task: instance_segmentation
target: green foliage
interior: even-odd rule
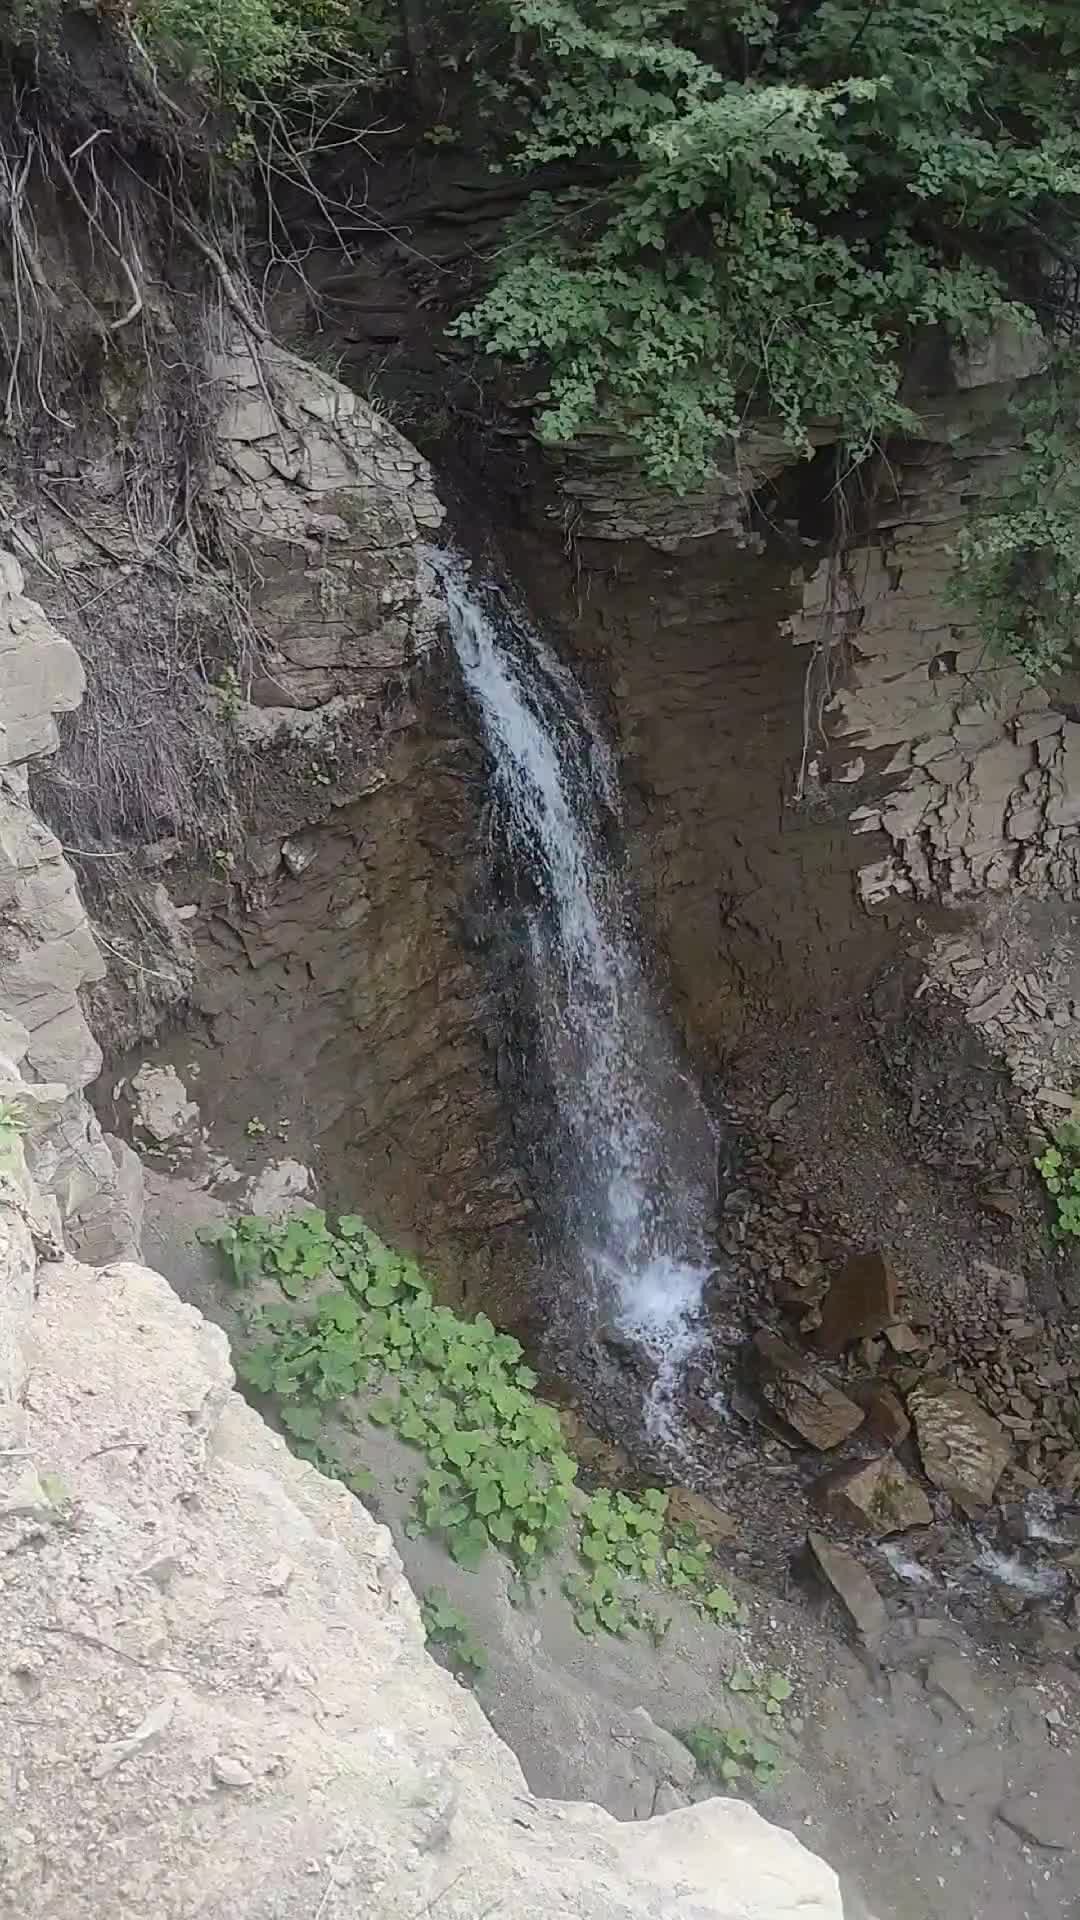
[[[1035,679],[1058,674],[1075,653],[1080,635],[1080,367],[1073,356],[1059,356],[1046,375],[1012,405],[1022,449],[1019,465],[988,512],[976,515],[957,541],[953,599],[974,609],[983,635],[996,657],[1013,656]]]
[[[1053,1143],[1035,1158],[1034,1164],[1055,1204],[1055,1220],[1053,1230],[1057,1238],[1080,1237],[1080,1119],[1070,1118],[1060,1123],[1053,1131]]]
[[[481,1315],[470,1322],[435,1304],[415,1260],[391,1251],[358,1215],[341,1216],[334,1231],[321,1211],[309,1210],[274,1223],[253,1216],[214,1233],[236,1282],[247,1285],[263,1274],[275,1278],[287,1301],[300,1301],[321,1279],[333,1283],[302,1309],[274,1303],[261,1313],[266,1337],[239,1359],[238,1372],[248,1385],[279,1400],[282,1421],[301,1446],[317,1446],[327,1406],[381,1385],[390,1388],[367,1407],[371,1422],[391,1427],[426,1458],[416,1502],[418,1525],[442,1537],[458,1563],[473,1569],[493,1542],[525,1567],[550,1548],[565,1526],[577,1465],[563,1447],[557,1414],[535,1398],[536,1375],[522,1363],[521,1345]]]
[[[334,1227],[321,1210],[307,1209],[273,1221],[253,1215],[203,1232],[219,1248],[234,1284],[247,1290],[271,1282],[284,1298],[261,1301],[252,1309],[260,1337],[238,1357],[237,1372],[247,1386],[272,1398],[294,1450],[363,1495],[372,1491],[371,1475],[343,1465],[326,1430],[332,1409],[351,1422],[357,1395],[372,1424],[390,1428],[424,1456],[410,1529],[440,1536],[459,1565],[473,1571],[492,1545],[509,1555],[524,1583],[568,1532],[577,1464],[563,1446],[558,1415],[535,1397],[536,1375],[523,1363],[521,1346],[481,1315],[470,1321],[435,1303],[416,1261],[392,1251],[358,1215],[342,1215]],[[671,1624],[645,1605],[639,1589],[651,1583],[682,1593],[713,1623],[742,1623],[746,1610],[712,1577],[710,1549],[689,1528],[669,1528],[666,1492],[649,1488],[638,1498],[600,1490],[581,1504],[577,1540],[581,1568],[563,1582],[582,1633],[644,1631],[659,1645]],[[463,1665],[479,1666],[465,1650],[464,1625],[441,1594],[431,1596],[431,1621]]]
[[[642,1623],[636,1608],[623,1591],[626,1579],[642,1582],[658,1579],[661,1568],[667,1497],[661,1490],[648,1489],[640,1501],[621,1493],[599,1492],[590,1498],[581,1517],[579,1551],[588,1571],[569,1575],[564,1583],[580,1631],[589,1636],[601,1629],[619,1635]]]
[[[445,1589],[436,1586],[428,1591],[421,1604],[421,1616],[428,1641],[442,1649],[453,1671],[481,1675],[487,1668],[486,1650],[475,1640],[467,1615],[454,1605]]]
[[[26,1131],[27,1121],[22,1109],[17,1101],[8,1099],[0,1099],[0,1150],[9,1149],[13,1146],[20,1135]]]
[[[747,1777],[764,1788],[774,1783],[779,1773],[780,1752],[771,1741],[755,1738],[748,1733],[737,1729],[722,1729],[702,1723],[682,1732],[679,1736],[694,1758],[700,1770],[724,1785],[734,1786]]]
[[[735,1668],[727,1684],[733,1692],[755,1696],[760,1706],[770,1718],[780,1719],[785,1703],[791,1698],[793,1687],[790,1678],[780,1670],[773,1669],[762,1675],[745,1666]]]
[[[792,447],[808,448],[811,420],[829,418],[857,456],[885,434],[914,425],[900,390],[900,353],[917,330],[936,325],[953,337],[983,332],[1000,315],[1031,323],[1048,244],[1070,248],[1080,206],[1080,15],[1064,0],[923,0],[877,7],[864,0],[798,0],[782,7],[741,0],[487,0],[506,37],[506,57],[481,89],[489,117],[519,168],[549,167],[566,183],[532,201],[513,248],[502,250],[493,283],[459,328],[495,352],[546,374],[538,428],[550,442],[565,442],[600,424],[633,444],[653,481],[683,489],[709,473],[718,442],[736,440],[749,410],[777,413]]]
[[[727,1589],[712,1582],[710,1575],[711,1557],[708,1545],[683,1528],[670,1540],[666,1534],[667,1494],[658,1489],[647,1489],[640,1499],[603,1490],[589,1498],[580,1520],[579,1553],[588,1571],[569,1575],[563,1587],[571,1601],[579,1630],[590,1636],[601,1630],[621,1635],[636,1627],[647,1630],[658,1643],[665,1631],[652,1613],[626,1592],[625,1583],[658,1583],[687,1593],[707,1616],[718,1622],[743,1619],[743,1610]]]
[[[351,0],[136,0],[135,20],[151,51],[170,69],[181,72],[216,101],[245,113],[257,98],[295,91],[300,83],[315,76],[346,86],[372,77],[375,59],[387,44],[389,13],[379,0],[354,5]]]

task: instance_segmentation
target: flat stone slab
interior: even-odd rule
[[[833,1545],[826,1537],[815,1531],[809,1531],[807,1538],[809,1549],[821,1577],[840,1602],[859,1635],[870,1646],[880,1638],[887,1624],[887,1611],[883,1600],[870,1576],[852,1554]]]
[[[943,1696],[974,1725],[988,1726],[995,1716],[994,1704],[974,1673],[969,1662],[960,1655],[941,1654],[930,1662],[926,1676],[927,1691]]]
[[[865,1412],[842,1393],[813,1360],[783,1340],[762,1331],[755,1336],[759,1392],[767,1405],[810,1445],[822,1451],[830,1450],[851,1436],[864,1422]]]

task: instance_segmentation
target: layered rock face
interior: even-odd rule
[[[859,990],[882,964],[898,914],[888,909],[869,925],[853,879],[865,852],[848,825],[852,788],[841,778],[834,796],[802,809],[792,805],[804,751],[803,676],[786,625],[798,601],[788,561],[739,552],[721,535],[664,560],[646,545],[581,548],[581,571],[567,594],[551,569],[546,547],[522,543],[514,558],[537,607],[562,629],[608,712],[627,798],[627,850],[653,944],[667,967],[675,1004],[698,1058],[719,1060],[764,1007],[817,1007]],[[842,776],[851,754],[837,762]]]
[[[841,1920],[836,1880],[825,1866],[743,1804],[717,1799],[636,1825],[620,1825],[594,1808],[538,1801],[469,1696],[426,1657],[417,1609],[388,1535],[350,1494],[295,1459],[233,1392],[225,1338],[138,1264],[80,1265],[62,1245],[69,1193],[42,1194],[33,1176],[41,1150],[34,1116],[43,1091],[32,1075],[23,964],[36,954],[70,1034],[77,1032],[79,967],[99,964],[82,921],[39,913],[23,891],[6,923],[0,1015],[0,1559],[0,1745],[6,1811],[0,1839],[0,1910],[25,1920],[85,1920],[130,1911],[154,1920],[329,1920],[361,1911],[406,1920],[433,1910],[466,1920],[514,1906],[596,1920],[783,1920]],[[4,571],[17,631],[54,650],[62,699],[78,688],[76,668],[9,566]],[[60,851],[36,825],[34,843],[69,903],[78,901]],[[94,1059],[87,1042],[74,1055],[80,1075]],[[48,744],[47,714],[25,737]],[[5,789],[5,807],[20,812],[19,787]]]
[[[388,420],[334,378],[270,343],[255,351],[233,341],[207,364],[215,422],[210,487],[213,515],[232,540],[236,588],[251,639],[251,678],[196,690],[220,741],[232,806],[246,830],[232,842],[224,822],[215,855],[191,861],[176,831],[146,851],[146,881],[135,875],[143,921],[167,932],[161,953],[138,946],[138,927],[113,932],[107,899],[95,902],[112,962],[107,983],[92,990],[91,1010],[114,1055],[161,1023],[182,996],[195,1016],[189,1057],[199,1057],[201,1110],[215,1128],[235,1115],[290,1127],[294,1149],[318,1164],[327,1195],[351,1209],[359,1197],[385,1231],[433,1255],[454,1284],[500,1310],[521,1311],[523,1285],[500,1282],[526,1267],[519,1226],[529,1209],[497,1080],[488,978],[462,940],[461,925],[476,876],[478,753],[464,731],[438,655],[442,604],[423,547],[444,518],[428,465]],[[119,479],[98,482],[94,526],[74,525],[45,503],[43,526],[60,547],[65,588],[73,603],[108,607],[110,618],[138,623],[121,567],[144,589],[145,561],[123,512]],[[132,659],[112,698],[148,733],[172,718],[141,711],[139,670],[157,642],[155,629],[128,641]],[[87,647],[88,674],[115,673],[114,657],[100,632]],[[144,988],[155,1001],[149,1021],[138,1018]],[[103,971],[95,955],[85,978]]]
[[[133,1250],[138,1236],[139,1182],[133,1156],[121,1140],[107,1140],[81,1094],[101,1066],[101,1053],[80,1007],[79,990],[105,973],[104,959],[93,937],[71,869],[56,838],[31,809],[25,763],[28,756],[53,749],[57,742],[54,714],[78,705],[84,680],[76,652],[25,593],[22,569],[12,555],[0,552],[0,811],[0,1053],[8,1079],[18,1079],[19,1113],[40,1181],[65,1215],[69,1244],[95,1259]],[[10,1096],[7,1080],[0,1077],[0,1101]]]
[[[386,1231],[435,1256],[443,1273],[499,1313],[520,1312],[522,1288],[500,1278],[523,1264],[514,1231],[529,1209],[497,1083],[487,976],[463,944],[461,926],[475,871],[477,756],[461,732],[435,649],[443,608],[422,545],[444,519],[429,467],[391,424],[340,383],[279,349],[267,348],[264,377],[245,349],[215,367],[223,398],[214,485],[231,521],[240,527],[255,586],[253,608],[268,645],[239,729],[257,758],[273,756],[285,773],[260,796],[258,833],[246,845],[251,884],[214,900],[197,923],[200,966],[193,1004],[208,1023],[212,1046],[204,1059],[199,1098],[209,1121],[239,1109],[288,1115],[293,1145],[318,1156],[328,1193],[348,1209],[358,1196]]]
[[[799,645],[818,645],[828,625],[837,659],[837,686],[825,719],[832,738],[864,756],[871,790],[860,789],[849,818],[856,832],[884,836],[885,852],[863,865],[858,878],[861,897],[871,907],[895,895],[956,901],[1020,886],[1074,899],[1080,887],[1080,726],[1016,665],[989,658],[970,611],[951,603],[947,590],[953,567],[951,549],[976,500],[993,492],[1009,449],[991,444],[926,444],[893,464],[895,498],[886,503],[874,535],[844,554],[839,569],[823,563],[808,582],[792,634]]]
[[[216,463],[212,484],[221,506],[239,531],[254,580],[253,611],[269,643],[251,693],[258,708],[331,712],[376,702],[423,657],[434,635],[439,611],[419,544],[438,529],[444,517],[427,463],[391,424],[341,383],[276,346],[263,347],[258,364],[248,347],[220,354],[207,370],[223,402],[215,431]]]
[[[632,805],[627,837],[649,923],[693,1043],[721,1059],[763,1008],[802,1010],[851,999],[895,952],[895,935],[925,900],[970,906],[992,896],[1076,898],[1080,889],[1080,727],[1066,701],[1033,684],[1017,665],[988,657],[971,612],[951,598],[955,538],[978,504],[992,503],[1018,449],[1000,357],[965,373],[957,391],[925,405],[925,440],[891,449],[866,533],[801,574],[787,553],[742,553],[716,528],[703,494],[697,529],[636,516],[633,496],[618,513],[625,475],[615,462],[587,484],[591,503],[576,531],[603,533],[608,545],[582,539],[570,591],[553,579],[546,546],[521,538],[514,555],[534,600],[562,628],[608,703]],[[957,962],[986,1025],[1017,966],[965,950],[934,970],[944,980]],[[1061,1077],[1046,1066],[1047,1047],[1021,1040],[1029,1083]],[[1076,990],[1072,955],[1067,982],[1039,979],[1041,999],[1066,1003]],[[1023,941],[1026,968],[1040,971],[1037,933]]]

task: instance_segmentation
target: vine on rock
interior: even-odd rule
[[[1021,451],[1014,471],[982,512],[976,513],[957,539],[953,599],[974,609],[981,632],[994,656],[1015,658],[1034,679],[1059,675],[1075,654],[1080,635],[1080,369],[1074,351],[1061,354],[1011,405]]]

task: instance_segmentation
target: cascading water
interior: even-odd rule
[[[441,554],[435,560],[445,588],[452,640],[491,755],[494,787],[512,858],[526,867],[539,900],[530,915],[529,942],[542,1039],[562,1131],[558,1202],[596,1321],[606,1316],[621,1336],[647,1349],[657,1368],[647,1411],[655,1439],[679,1444],[672,1418],[672,1390],[701,1335],[702,1294],[710,1269],[708,1238],[714,1198],[715,1143],[709,1119],[650,995],[632,936],[627,892],[606,844],[605,828],[620,805],[615,762],[573,677],[498,587],[472,585],[466,562]]]

